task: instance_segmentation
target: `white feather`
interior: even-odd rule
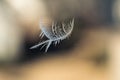
[[[47,52],[51,44],[54,43],[56,46],[60,41],[61,40],[62,41],[63,40],[70,36],[73,30],[74,26],[74,19],[72,19],[72,21],[68,24],[62,23],[62,27],[58,26],[55,26],[58,24],[54,22],[52,24],[51,31],[48,27],[44,26],[41,22],[40,25],[40,27],[42,31],[40,35],[43,37],[43,35],[48,38],[48,40],[41,42],[38,44],[30,48],[31,49],[37,48],[38,47],[42,45],[44,45],[40,48],[42,48],[47,44],[45,51],[46,52]]]

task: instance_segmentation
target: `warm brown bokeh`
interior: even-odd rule
[[[111,6],[111,14],[108,7],[110,7],[108,2],[111,1],[115,1],[113,0],[80,0],[0,0],[0,80],[120,80],[120,68],[119,70],[120,64],[120,31],[118,27],[117,28],[115,23],[113,25],[111,21],[110,24],[108,19],[111,19],[110,14],[114,17],[114,21],[118,22],[117,23],[117,26],[119,26],[119,0],[116,0],[115,6]],[[76,45],[75,45],[70,49],[66,51],[57,51],[53,53],[56,54],[57,55],[48,55],[54,52],[49,52],[49,54],[42,54],[47,56],[44,57],[39,57],[32,61],[29,61],[25,63],[21,64],[12,64],[18,59],[19,59],[22,54],[29,54],[30,50],[28,46],[32,44],[32,43],[36,44],[36,41],[40,40],[39,36],[40,32],[40,28],[39,25],[40,21],[46,26],[52,27],[50,26],[53,20],[62,20],[73,17],[73,15],[76,20],[77,26],[80,30],[76,31],[73,38],[77,37],[79,41],[69,41],[71,40],[69,38],[67,42],[72,43],[72,42],[76,42]],[[77,40],[77,39],[71,39],[73,40]],[[27,46],[27,51],[26,48],[26,44]],[[64,54],[64,53],[68,53],[69,54]],[[31,53],[30,55],[27,56],[31,56]]]

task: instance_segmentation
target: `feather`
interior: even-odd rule
[[[30,48],[31,49],[36,48],[40,46],[41,46],[41,48],[41,49],[46,45],[45,53],[46,52],[47,52],[49,48],[52,43],[52,42],[56,45],[60,43],[60,39],[61,41],[69,37],[71,34],[73,30],[74,26],[74,19],[73,17],[72,22],[71,20],[69,24],[62,23],[62,26],[57,26],[57,23],[53,22],[52,25],[51,30],[50,28],[45,26],[41,23],[40,22],[40,27],[42,31],[40,35],[42,38],[44,36],[48,38],[48,40],[40,42],[40,43]],[[40,45],[44,45],[42,46]]]

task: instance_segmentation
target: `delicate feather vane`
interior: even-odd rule
[[[58,25],[60,26],[57,26],[57,23],[53,22],[52,25],[52,27],[50,28],[46,26],[43,25],[45,24],[40,23],[40,27],[41,31],[40,37],[43,38],[43,36],[47,37],[48,39],[48,40],[40,42],[40,43],[30,48],[31,49],[37,48],[37,47],[41,46],[41,50],[46,45],[45,53],[46,51],[47,53],[48,49],[53,42],[55,45],[56,45],[60,43],[60,39],[62,41],[63,40],[70,36],[73,30],[74,26],[74,19],[71,19],[73,20],[69,22],[71,23],[65,24],[63,21],[62,26]]]

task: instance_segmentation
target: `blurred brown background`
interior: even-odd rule
[[[111,80],[120,80],[120,72],[119,68],[120,66],[119,59],[120,61],[119,53],[120,48],[119,18],[119,10],[120,10],[119,6],[120,0],[0,0],[0,80],[35,80],[33,79],[42,80]],[[74,18],[75,20],[74,30],[73,31],[70,38],[62,41],[56,47],[53,43],[49,48],[47,53],[44,52],[45,47],[40,51],[40,47],[31,50],[30,47],[43,40],[38,37],[41,31],[39,27],[40,19],[48,19],[56,21],[67,20],[71,19]],[[45,21],[45,23],[51,23],[49,21]]]

